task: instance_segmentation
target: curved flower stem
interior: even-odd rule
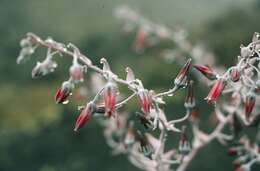
[[[136,94],[136,92],[134,93],[128,97],[124,100],[117,104],[116,103],[116,108],[120,108],[121,107],[134,97]]]
[[[156,97],[154,98],[158,97],[167,96],[165,95],[169,96],[167,95],[173,95],[178,89],[175,85],[174,88],[170,89],[169,90],[165,92],[159,93],[153,97]]]
[[[29,37],[36,46],[42,46],[61,54],[64,54],[73,57],[75,53],[69,50],[65,47],[61,46],[56,46],[51,43],[52,42],[47,42],[42,39],[38,36],[32,33],[27,33],[27,37]],[[86,56],[79,52],[78,53],[78,60],[88,67],[89,68],[105,77],[107,73],[101,69],[97,66],[92,64],[92,61]],[[124,85],[128,86],[131,91],[136,92],[136,90],[142,83],[141,81],[137,79],[132,82],[129,82],[125,80],[118,77],[117,75],[113,74],[113,76],[112,78],[114,81]],[[177,89],[175,86],[174,88],[173,88],[166,92],[159,93],[156,95],[153,96],[155,97],[159,97],[173,94]],[[138,86],[135,85],[137,84],[131,84],[134,82],[138,83]]]
[[[180,118],[181,119],[177,119],[167,122],[170,124],[174,124],[185,121],[185,120],[189,118],[190,114],[190,110],[187,110],[187,111],[184,117]]]

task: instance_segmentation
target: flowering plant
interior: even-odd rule
[[[32,33],[27,34],[20,44],[22,48],[17,59],[18,64],[27,61],[37,48],[42,47],[48,48],[45,60],[36,64],[32,71],[32,77],[37,78],[55,71],[57,64],[54,59],[55,55],[68,56],[72,57],[72,64],[69,70],[69,78],[62,83],[55,96],[56,103],[68,104],[71,95],[77,85],[84,81],[84,76],[88,70],[93,70],[106,80],[99,85],[95,85],[99,88],[92,100],[87,102],[85,106],[80,107],[81,112],[76,120],[74,131],[79,131],[92,119],[98,116],[102,116],[102,125],[104,125],[104,134],[108,144],[113,150],[115,154],[125,154],[134,165],[140,169],[152,171],[168,171],[174,168],[178,171],[184,171],[199,151],[207,144],[216,139],[225,146],[230,142],[235,142],[228,150],[228,154],[238,156],[234,162],[235,170],[244,171],[250,170],[251,166],[256,163],[260,163],[260,133],[259,128],[254,140],[241,131],[245,127],[259,127],[260,116],[258,103],[260,88],[259,70],[260,50],[260,35],[255,33],[251,42],[247,46],[241,45],[237,63],[224,71],[217,67],[212,68],[215,59],[201,48],[191,44],[188,40],[185,30],[179,28],[173,31],[166,27],[155,23],[143,17],[138,13],[127,7],[121,7],[116,10],[116,16],[124,21],[123,29],[127,32],[137,31],[132,48],[139,53],[144,52],[150,46],[154,46],[165,40],[174,42],[181,51],[187,53],[190,57],[183,62],[183,57],[173,59],[180,63],[184,63],[173,81],[173,84],[168,91],[160,92],[159,93],[145,87],[140,79],[136,78],[134,72],[130,67],[126,68],[126,78],[121,78],[111,70],[109,63],[104,57],[100,61],[103,67],[98,67],[72,43],[66,45],[49,38],[45,40]],[[190,74],[192,68],[200,72],[195,72],[199,81],[211,86],[208,95],[205,99],[209,104],[213,104],[218,123],[214,130],[209,134],[200,129],[194,91],[194,81],[190,80]],[[186,97],[184,101],[185,111],[182,118],[169,120],[162,108],[165,104],[164,97],[175,95],[180,89],[186,89]],[[130,119],[129,114],[121,111],[122,107],[135,97],[139,101],[140,109],[136,116],[147,132],[141,131],[136,128],[137,123]],[[166,149],[165,144],[167,140],[167,135],[171,132],[180,133],[179,146]],[[119,93],[119,86],[126,86],[132,94],[124,98]],[[187,136],[187,126],[183,123],[188,119],[193,135],[192,139]],[[171,55],[173,51],[168,49],[167,56]],[[154,134],[155,130],[160,132],[159,137]],[[225,131],[227,126],[230,131]],[[177,123],[183,125],[177,127]],[[202,78],[200,74],[206,77]]]

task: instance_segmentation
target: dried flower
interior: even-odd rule
[[[18,65],[19,64],[23,63],[30,59],[31,55],[35,52],[36,47],[37,46],[33,47],[33,43],[29,37],[27,37],[23,39],[20,42],[20,44],[21,48],[22,48],[16,61]]]
[[[255,105],[255,100],[256,102],[255,95],[251,92],[250,92],[246,95],[245,104],[245,115],[247,120],[249,120],[250,116]]]
[[[194,82],[193,81],[189,81],[191,82],[189,83],[186,95],[186,97],[184,105],[187,109],[191,109],[195,107],[195,100],[193,86]]]
[[[239,81],[241,74],[238,68],[239,67],[232,67],[229,73],[230,75],[230,79],[234,82],[235,82]]]
[[[116,109],[116,99],[118,91],[118,89],[115,83],[114,83],[110,81],[105,85],[104,92],[103,91],[105,106],[106,114],[110,117],[112,116]]]
[[[36,66],[33,68],[32,73],[32,78],[37,78],[48,74],[52,72],[54,72],[55,68],[57,67],[57,63],[51,59],[50,58],[46,58],[43,62],[37,62]]]
[[[217,75],[209,66],[197,65],[193,65],[193,67],[199,71],[206,77],[211,80],[213,80],[217,79]]]
[[[73,88],[74,90],[74,85],[70,80],[68,81],[63,82],[62,86],[60,86],[62,87],[58,89],[56,93],[55,98],[56,103],[61,103],[65,104],[69,102],[68,101],[67,99],[72,93]]]
[[[81,112],[78,118],[77,119],[75,126],[74,131],[76,131],[76,132],[81,128],[89,121],[91,117],[96,111],[96,104],[93,102],[89,102],[86,106]]]
[[[139,90],[138,91],[137,95],[139,102],[139,103],[143,112],[146,114],[149,114],[150,112],[151,105],[152,101],[148,91],[147,89],[141,89]]]
[[[188,59],[184,66],[181,69],[176,77],[174,81],[175,86],[179,88],[182,88],[186,86],[187,84],[187,77],[191,64],[191,59],[192,58]]]
[[[221,94],[225,87],[225,83],[223,79],[218,79],[213,86],[210,91],[208,95],[205,99],[205,101],[206,99],[208,103],[211,103],[216,102]]]

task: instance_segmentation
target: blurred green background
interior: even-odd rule
[[[76,101],[68,105],[55,105],[53,98],[56,90],[63,80],[67,79],[70,59],[58,60],[60,66],[56,72],[41,79],[32,80],[30,74],[35,62],[44,57],[43,51],[35,54],[30,62],[19,66],[15,62],[19,52],[19,41],[28,32],[33,32],[43,37],[50,36],[61,42],[72,42],[76,45],[97,64],[101,57],[107,57],[114,71],[124,77],[124,68],[128,66],[132,67],[138,78],[143,80],[145,86],[159,91],[167,89],[171,84],[179,66],[173,63],[167,63],[158,57],[158,49],[152,49],[144,54],[136,54],[131,49],[131,44],[134,39],[133,35],[126,36],[121,33],[121,24],[113,15],[113,10],[118,6],[124,4],[137,9],[145,16],[156,22],[161,23],[173,28],[178,24],[182,24],[189,32],[189,38],[194,42],[202,42],[219,57],[216,62],[228,66],[235,61],[238,54],[240,44],[249,42],[253,33],[260,30],[260,0],[220,0],[216,1],[206,0],[187,0],[181,1],[165,0],[161,1],[155,0],[144,1],[138,0],[73,0],[0,0],[0,54],[1,58],[0,69],[0,171],[99,171],[103,170],[110,171],[122,170],[129,171],[138,170],[128,162],[125,156],[112,156],[111,151],[104,141],[102,129],[94,119],[78,135],[73,132],[74,123],[78,113],[76,107],[85,103]],[[232,158],[226,156],[225,150],[217,142],[213,142],[201,152],[188,169],[194,171],[220,170],[227,171],[232,170]],[[184,111],[183,104],[184,93],[180,92],[176,97],[166,100],[169,104],[166,110],[169,117],[174,117]],[[203,107],[200,114],[202,119],[201,126],[206,130],[211,129],[207,122],[210,108],[203,100],[208,92],[200,89],[197,93],[198,105]],[[135,105],[130,105],[127,111],[132,112],[136,111]],[[169,136],[169,142],[176,140],[176,134]],[[88,84],[88,74],[85,84]]]

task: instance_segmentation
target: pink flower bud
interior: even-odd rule
[[[246,96],[245,103],[245,115],[247,120],[249,120],[250,116],[255,105],[255,96],[254,94],[250,92],[250,94],[249,92]]]
[[[195,98],[194,96],[193,83],[194,85],[193,81],[190,81],[189,85],[188,86],[186,97],[184,105],[187,109],[193,109],[191,108],[195,107]]]
[[[223,79],[218,79],[213,86],[210,91],[208,95],[205,99],[205,101],[206,99],[208,103],[211,103],[216,102],[221,94],[225,87],[225,83]]]
[[[176,77],[174,81],[175,86],[177,86],[179,88],[185,87],[187,84],[187,77],[191,64],[191,59],[192,58],[188,59],[184,66],[181,69]]]
[[[137,94],[138,95],[139,103],[143,112],[146,114],[149,114],[150,112],[151,105],[152,101],[150,96],[148,90],[144,89],[140,89]]]
[[[74,131],[76,131],[76,132],[81,128],[89,121],[91,117],[96,111],[96,107],[95,103],[91,102],[89,102],[86,107],[82,110],[78,118],[77,119],[75,126]]]
[[[55,98],[56,103],[62,103],[64,104],[68,102],[67,98],[72,94],[72,90],[74,89],[74,84],[69,81],[64,81],[61,87],[61,88],[58,89],[56,93]]]
[[[103,92],[104,97],[105,109],[106,113],[110,118],[115,111],[116,109],[116,99],[118,90],[116,84],[111,82],[108,82],[104,89],[104,94]]]
[[[81,64],[75,63],[70,67],[70,75],[73,81],[77,83],[78,82],[82,82],[84,80],[84,76],[83,72],[84,70],[83,66],[79,65]]]
[[[193,67],[199,71],[206,77],[211,80],[213,80],[217,79],[217,75],[210,67],[201,65],[193,65]]]
[[[143,51],[145,47],[146,42],[148,34],[147,31],[142,28],[140,28],[136,35],[133,45],[133,49],[138,52]]]
[[[238,68],[236,67],[232,67],[230,71],[230,78],[233,82],[237,82],[240,78],[241,74]]]

